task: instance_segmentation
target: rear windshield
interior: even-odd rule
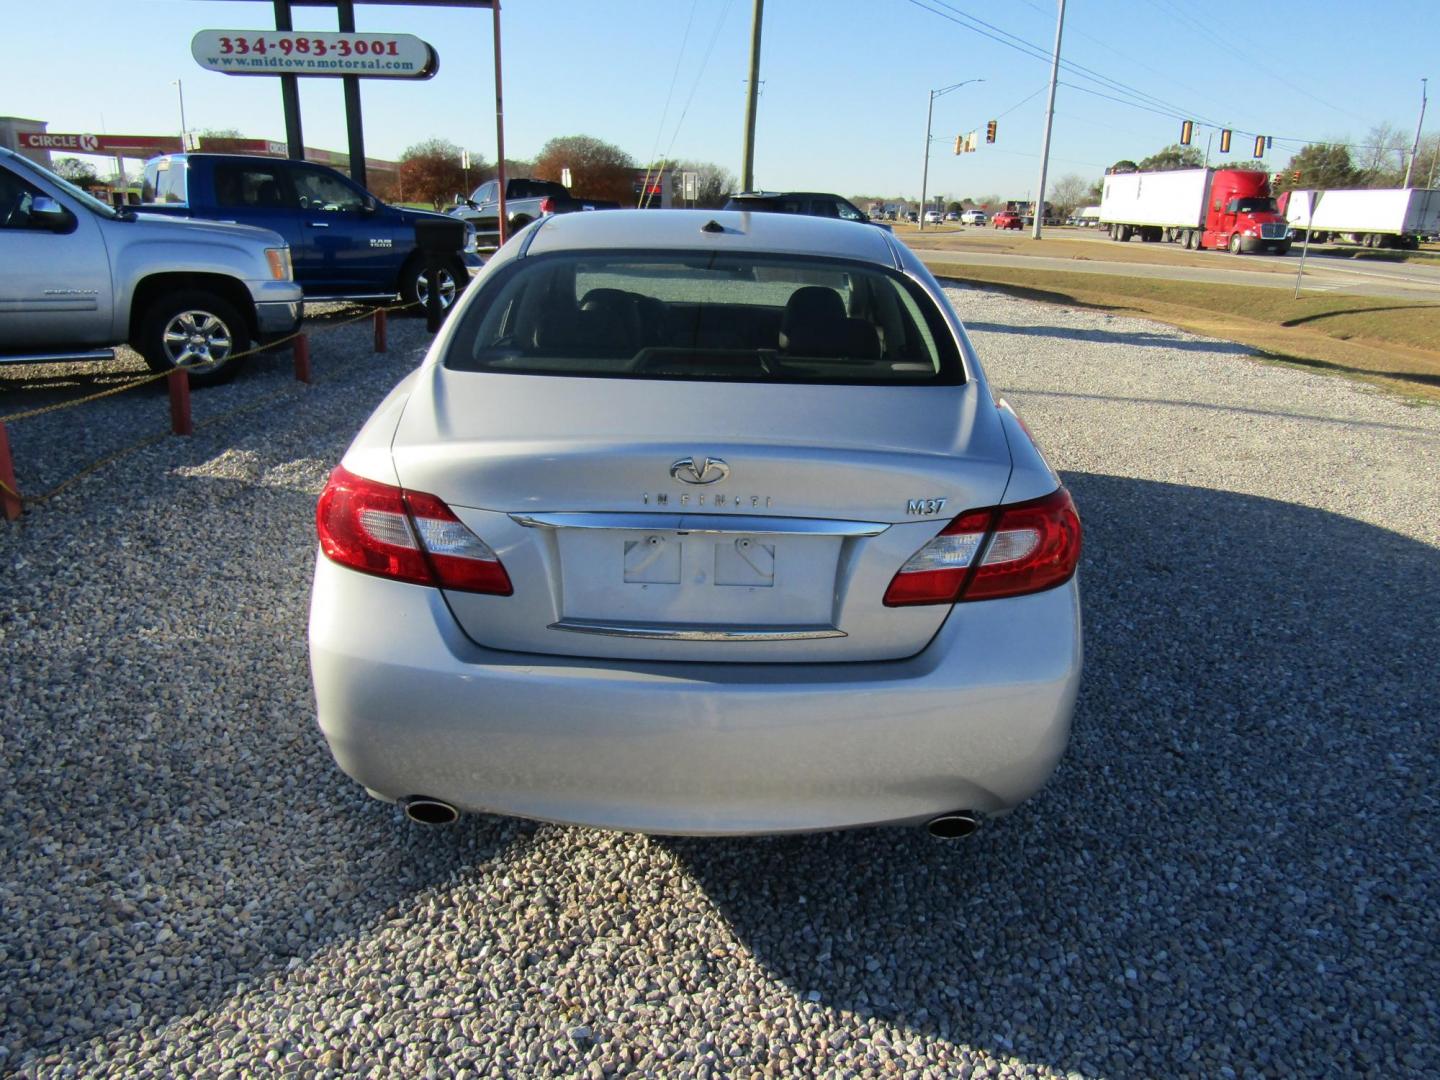
[[[451,369],[549,375],[647,379],[888,385],[959,384],[965,379],[955,342],[936,304],[911,280],[875,266],[801,257],[602,252],[554,254],[518,260],[500,272],[465,310],[444,363]]]
[[[145,167],[141,196],[141,204],[187,204],[186,163],[184,159],[159,158],[148,162]]]

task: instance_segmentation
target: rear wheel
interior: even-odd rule
[[[249,341],[249,326],[233,305],[215,294],[200,290],[187,290],[155,300],[142,317],[136,346],[152,371],[163,374],[183,367],[189,372],[191,384],[197,386],[215,385],[232,377],[240,364],[234,355],[244,351]]]
[[[428,275],[423,260],[417,257],[408,262],[401,276],[400,293],[403,303],[418,305],[422,310],[428,302],[430,285]],[[438,274],[441,309],[446,311],[452,305],[468,283],[468,274],[462,264],[457,260],[443,264]]]
[[[1232,254],[1238,255],[1242,254],[1242,243],[1240,234],[1236,233],[1231,235],[1229,242],[1229,249]]]

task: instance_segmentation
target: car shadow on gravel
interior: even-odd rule
[[[1435,970],[1440,970],[1435,776],[1440,770],[1434,673],[1440,666],[1440,550],[1338,514],[1240,494],[1101,475],[1068,475],[1088,531],[1082,573],[1087,660],[1072,744],[1057,776],[1038,798],[958,845],[932,841],[919,831],[873,830],[792,838],[667,841],[757,959],[796,993],[832,1010],[884,1018],[923,1035],[1059,1068],[1115,1075],[1418,1074],[1437,1059]]]
[[[1252,347],[1208,338],[1202,339],[1181,332],[1119,331],[1051,325],[1016,325],[965,320],[964,326],[969,332],[1014,335],[1030,337],[1043,336],[1061,340],[1130,346],[1153,346],[1171,350],[1201,352],[1208,355],[1223,354],[1246,356],[1254,354],[1256,350]]]

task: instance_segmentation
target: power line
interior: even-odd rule
[[[1071,75],[1097,83],[1107,90],[1117,91],[1125,97],[1069,82],[1060,83],[1069,88],[1120,104],[1174,120],[1193,120],[1200,127],[1232,131],[1235,135],[1255,137],[1265,133],[1245,130],[1186,109],[1080,65],[1062,59],[1059,65]],[[1050,51],[969,14],[944,0],[905,0],[910,4],[1027,56],[1049,63],[1052,58]],[[1303,146],[1319,143],[1363,150],[1391,148],[1366,144],[1341,143],[1325,139],[1266,135],[1275,142]],[[1175,12],[1182,18],[1190,18],[1183,12]],[[1312,97],[1308,92],[1296,87],[1297,91]],[[1207,28],[1201,27],[1211,36],[1216,36]],[[1037,95],[1031,94],[1021,104]],[[1323,104],[1328,104],[1321,99],[1313,98]]]
[[[1139,58],[1116,48],[1104,39],[1088,33],[1076,26],[1073,32],[1113,54],[1119,58],[1162,77],[1173,81],[1175,85],[1203,97],[1206,93],[1189,84],[1173,79],[1173,74],[1159,69]],[[1030,0],[1020,0],[1026,6],[1048,18],[1051,12]]]
[[[703,55],[694,80],[666,150],[666,158],[669,158],[704,74],[722,28],[733,4],[734,0],[727,0],[712,32],[708,45]]]
[[[994,118],[997,120],[1006,116],[1015,111],[1032,100],[1047,89],[1048,84],[1042,84],[1041,86],[1011,107],[997,114]]]
[[[1156,8],[1163,3],[1168,10],[1192,26],[1245,63],[1247,70],[1258,70],[1267,77],[1334,111],[1345,113],[1366,123],[1366,118],[1343,107],[1333,104],[1286,78],[1275,70],[1273,63],[1251,57],[1226,37],[1218,34],[1201,19],[1197,18],[1170,0],[1148,0]]]
[[[1051,51],[960,9],[946,0],[927,0],[945,10],[939,11],[921,4],[916,0],[908,0],[913,4],[1015,50],[1050,63]],[[1060,66],[1072,74],[1156,105],[1183,111],[1176,105],[1131,85],[1105,75],[1086,66],[1061,58]]]
[[[690,9],[669,86],[650,159],[647,163],[646,176],[638,205],[642,206],[647,199],[650,187],[649,178],[664,130],[675,87],[683,61],[685,51],[699,0],[692,0]]]

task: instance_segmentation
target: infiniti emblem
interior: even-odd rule
[[[687,457],[677,461],[670,467],[670,476],[685,483],[700,485],[713,483],[728,478],[730,471],[729,467],[723,459],[706,457],[693,458]]]

